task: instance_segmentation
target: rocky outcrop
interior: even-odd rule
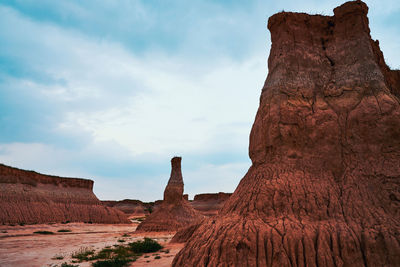
[[[371,39],[367,16],[368,8],[362,1],[352,1],[334,9],[334,16],[325,16],[283,12],[272,16],[268,22],[272,43],[269,59],[269,72],[261,94],[260,104],[250,136],[249,154],[253,164],[232,195],[216,217],[211,218],[193,230],[190,238],[174,259],[173,266],[400,266],[400,109],[398,73],[390,70],[386,65],[378,44]]]
[[[216,215],[221,208],[231,195],[231,193],[226,193],[220,192],[215,194],[211,193],[201,194],[195,195],[194,200],[190,203],[192,207],[202,213],[203,215],[210,216]]]
[[[0,164],[0,223],[7,224],[29,224],[57,222],[81,222],[104,223],[129,223],[129,221],[123,213],[117,210],[103,206],[92,191],[93,185],[93,180],[70,178],[65,178],[54,176],[40,174],[35,172],[22,170],[10,167]]]
[[[181,157],[174,157],[171,161],[172,170],[170,178],[164,192],[164,197],[163,201],[157,209],[152,213],[137,227],[137,231],[176,231],[199,221],[203,216],[198,212],[192,208],[188,201],[183,198],[183,189],[184,185],[181,170]]]

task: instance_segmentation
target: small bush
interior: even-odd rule
[[[125,259],[115,258],[115,259],[100,261],[99,261],[92,263],[92,266],[95,267],[121,267],[125,266],[130,262],[134,260],[129,259]]]
[[[121,236],[123,237],[129,237],[130,235],[126,233]]]
[[[86,261],[91,260],[91,256],[94,254],[94,250],[86,247],[81,247],[80,249],[72,254],[71,257],[79,260],[80,261]]]
[[[64,222],[61,223],[63,224],[67,224],[71,222],[68,220]]]
[[[136,253],[146,253],[155,252],[161,249],[162,249],[162,247],[159,243],[152,239],[148,238],[144,238],[144,240],[142,241],[138,241],[131,243],[129,243],[129,245],[132,251]]]
[[[35,231],[34,234],[50,235],[54,234],[54,232],[48,231]]]
[[[60,260],[64,259],[64,256],[62,255],[56,255],[51,259],[54,260]]]
[[[161,256],[157,256],[153,259],[161,259]]]
[[[125,242],[126,242],[126,241],[122,239],[120,239],[118,240],[116,241],[122,243]]]
[[[58,232],[62,233],[63,232],[73,232],[71,230],[67,229],[61,229],[56,232]]]

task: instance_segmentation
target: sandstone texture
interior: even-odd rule
[[[367,15],[368,7],[362,1],[352,1],[334,9],[334,16],[325,16],[283,12],[270,17],[268,22],[272,43],[268,64],[269,72],[261,94],[260,103],[250,136],[249,154],[252,161],[250,169],[219,213],[194,229],[185,246],[174,259],[173,266],[400,266],[400,129],[399,72],[390,70],[386,65],[377,41],[371,39]]]
[[[172,169],[170,178],[164,192],[164,197],[163,201],[156,210],[152,213],[137,227],[137,231],[176,231],[197,222],[203,218],[201,214],[192,208],[188,201],[183,196],[184,187],[181,169],[181,157],[174,157],[171,162]]]
[[[31,224],[46,223],[69,222],[116,223],[129,223],[127,217],[121,212],[112,208],[106,207],[102,204],[94,194],[92,190],[93,184],[92,180],[73,178],[65,178],[54,176],[40,174],[35,172],[22,170],[10,167],[0,164],[0,223],[5,224]]]
[[[211,193],[201,194],[195,195],[194,200],[190,203],[194,209],[198,210],[198,211],[204,215],[208,216],[212,216],[217,214],[224,204],[229,198],[231,195],[231,193],[226,193],[221,192],[217,193]]]

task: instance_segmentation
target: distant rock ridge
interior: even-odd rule
[[[302,13],[281,12],[270,17],[268,23],[272,42],[268,64],[268,76],[262,89],[258,111],[250,134],[249,155],[252,161],[252,165],[234,192],[217,215],[182,232],[178,232],[180,239],[187,238],[186,246],[174,257],[173,266],[372,266],[400,266],[400,126],[399,71],[390,70],[386,65],[378,43],[371,39],[367,16],[368,8],[362,1],[352,1],[335,8],[333,16],[310,15]]]
[[[112,208],[106,207],[97,199],[92,190],[94,181],[90,180],[75,178],[66,178],[55,176],[45,175],[32,171],[27,171],[0,164],[0,223],[7,224],[35,224],[40,223],[75,222],[110,223],[129,223],[127,217],[120,211]]]
[[[137,227],[137,231],[176,231],[197,222],[204,217],[197,211],[196,211],[183,196],[183,189],[184,185],[181,170],[181,157],[174,157],[171,161],[171,173],[170,178],[164,192],[164,201],[158,206],[156,210],[152,213]]]
[[[151,212],[154,208],[155,204],[154,202],[143,202],[139,200],[137,200],[125,199],[120,201],[108,200],[102,200],[101,202],[105,205],[109,207],[112,207],[121,211],[125,213],[126,215],[131,216],[142,216],[150,214],[150,210]]]
[[[191,206],[195,209],[202,213],[203,215],[210,216],[216,215],[222,207],[232,194],[230,193],[226,193],[221,192],[217,193],[209,193],[199,194],[195,195],[194,200],[190,202]]]

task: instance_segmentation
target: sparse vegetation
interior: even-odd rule
[[[62,233],[63,232],[73,232],[71,230],[67,229],[61,229],[56,232],[58,232]]]
[[[50,235],[54,234],[54,232],[48,231],[35,231],[34,234]]]
[[[122,239],[120,239],[118,240],[116,241],[122,243],[125,242],[126,242],[126,241]]]
[[[155,259],[161,259],[161,256],[155,256],[154,260]]]
[[[93,253],[94,255],[94,250],[87,247],[81,247],[80,249],[72,254],[71,257],[80,261],[87,261],[91,260]]]
[[[114,247],[107,246],[102,249],[96,253],[93,249],[85,247],[80,248],[80,249],[72,254],[72,258],[78,260],[78,262],[87,261],[97,261],[92,263],[92,266],[97,267],[119,267],[126,266],[130,262],[134,261],[144,253],[154,252],[158,251],[163,248],[159,243],[154,240],[149,238],[145,238],[145,239],[130,243],[126,245],[114,245]],[[121,239],[117,242],[127,242]],[[157,257],[160,254],[156,254]],[[147,258],[150,256],[144,256]]]
[[[130,235],[126,233],[121,236],[123,237],[129,237]]]

